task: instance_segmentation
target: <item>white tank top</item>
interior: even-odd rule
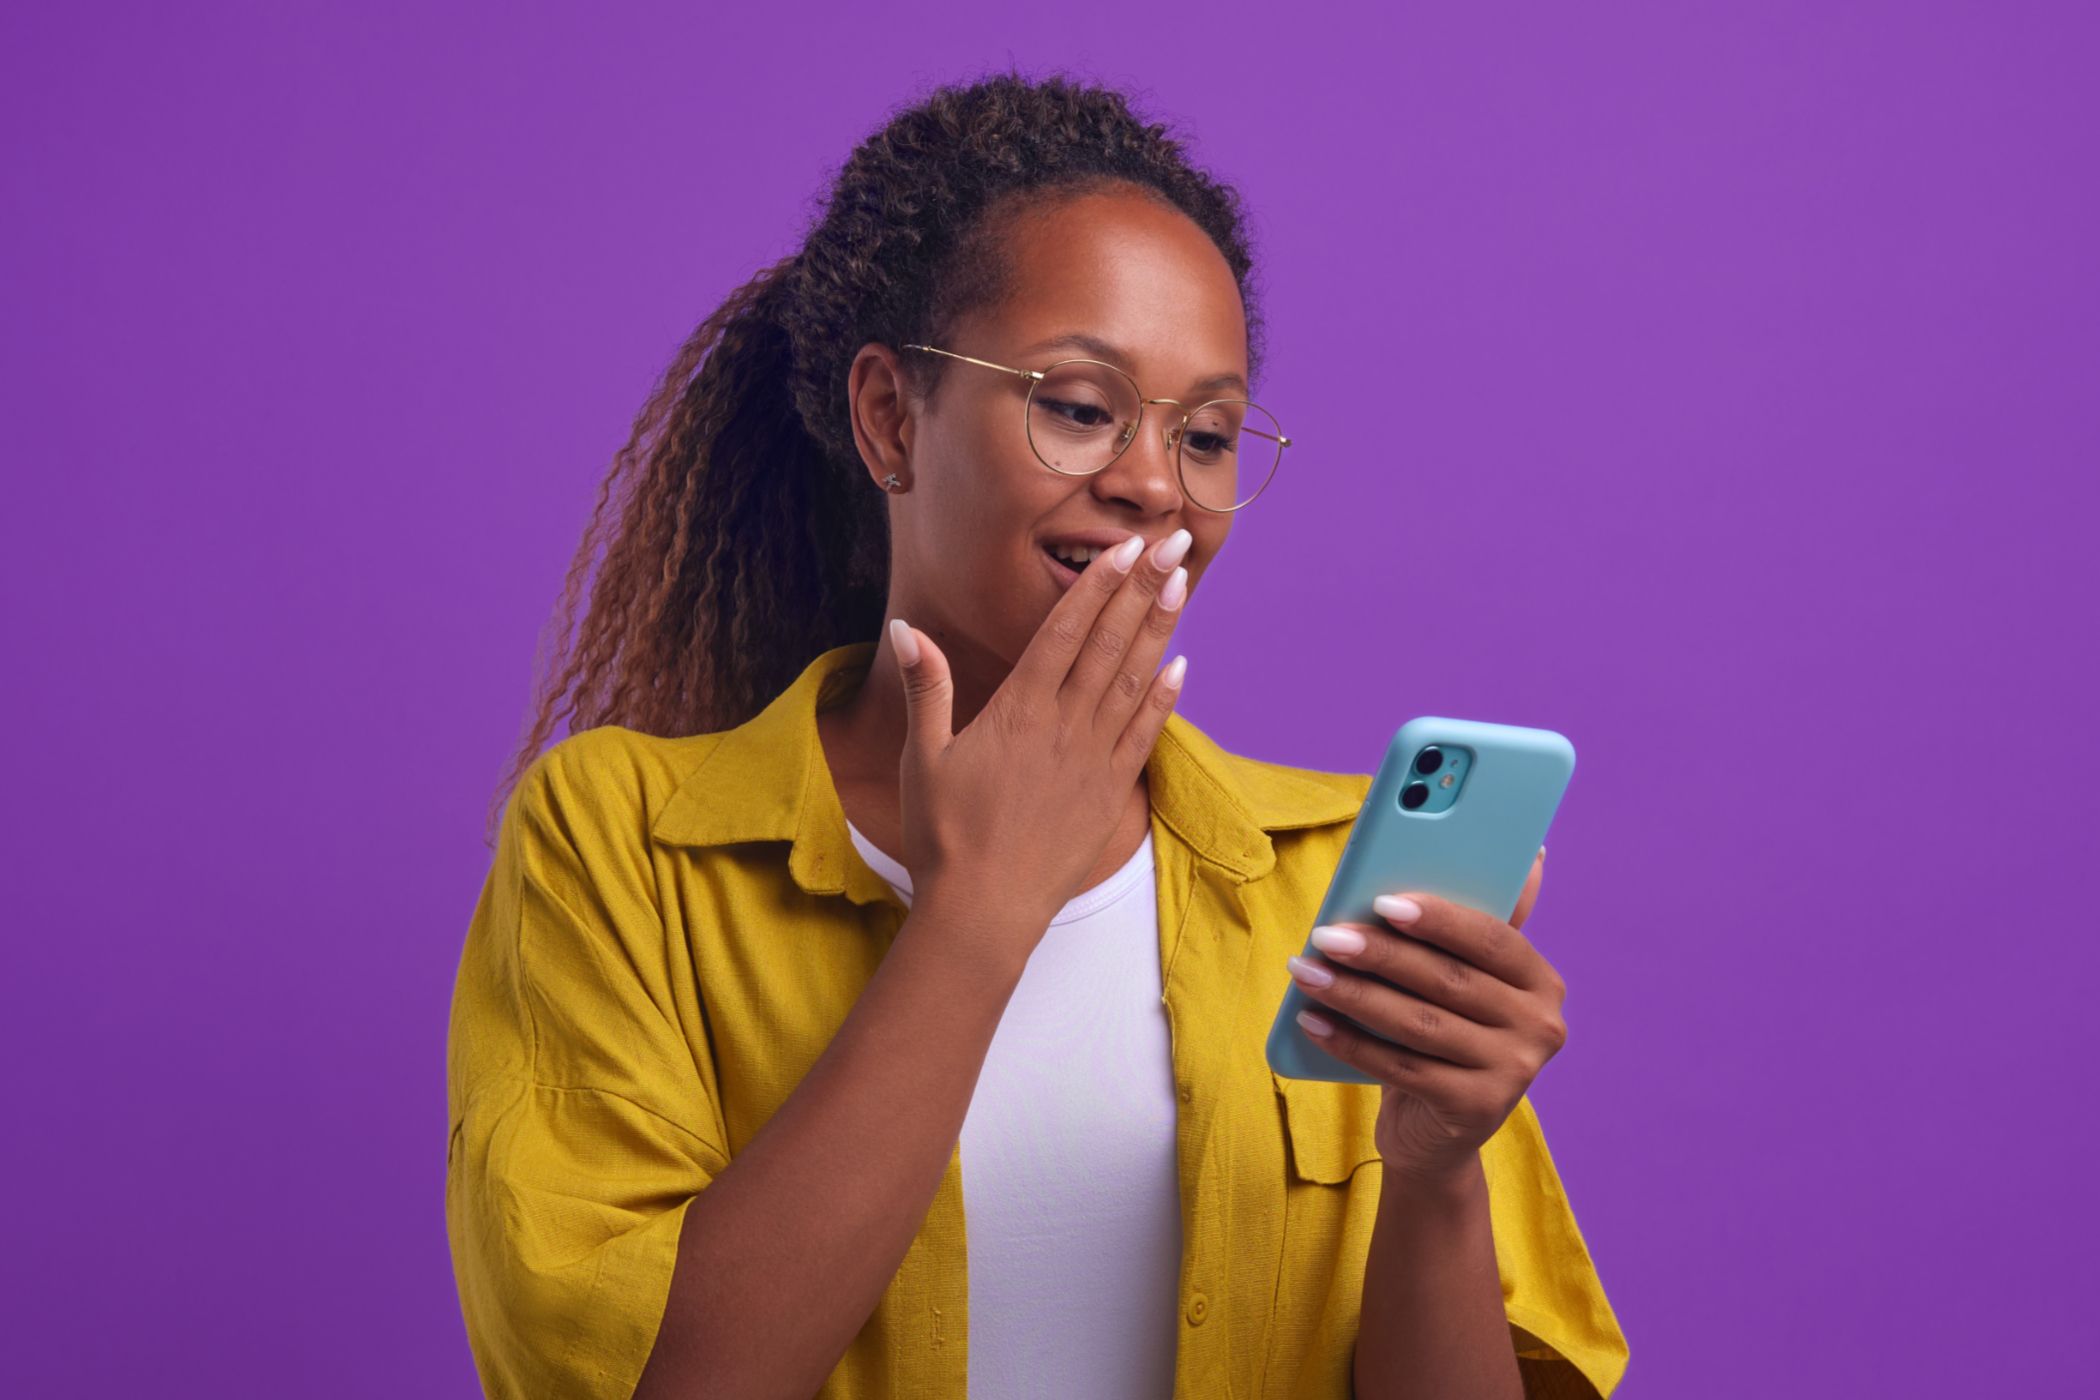
[[[1119,1400],[1156,1400],[1173,1392],[1182,1239],[1175,1144],[1177,1106],[1160,968],[1153,842],[1150,832],[1124,867],[1063,906],[1033,952],[996,1031],[963,1126],[960,1145],[968,1264],[968,1383],[971,1400],[1064,1396]],[[862,857],[909,905],[911,876],[849,823],[849,833]]]

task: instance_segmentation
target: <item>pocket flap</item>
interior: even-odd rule
[[[1382,1093],[1381,1085],[1297,1079],[1270,1071],[1283,1103],[1292,1172],[1302,1179],[1323,1182],[1345,1182],[1362,1164],[1380,1160],[1375,1143],[1375,1126]]]

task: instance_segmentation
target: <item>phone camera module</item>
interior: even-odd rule
[[[1414,765],[1416,772],[1425,775],[1435,773],[1443,762],[1443,756],[1439,748],[1433,745],[1424,748],[1416,757]]]
[[[1423,806],[1431,794],[1427,784],[1417,781],[1406,785],[1400,797],[1400,803],[1405,810],[1413,811]]]

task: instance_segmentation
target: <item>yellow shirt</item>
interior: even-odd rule
[[[896,933],[906,907],[853,848],[813,718],[859,685],[876,646],[859,642],[822,653],[759,715],[728,731],[668,739],[610,725],[573,734],[535,759],[510,798],[459,964],[448,1037],[447,1229],[467,1333],[487,1394],[500,1397],[630,1397],[663,1316],[684,1210],[784,1103],[844,1021]],[[1175,713],[1147,761],[1162,973],[1180,1115],[1175,1140],[1183,1232],[1174,1400],[1345,1400],[1383,1165],[1372,1140],[1380,1087],[1286,1079],[1267,1067],[1264,1040],[1371,776],[1293,768],[1229,754]],[[1610,1395],[1629,1355],[1526,1097],[1482,1150],[1506,1320],[1532,1395]],[[966,1396],[968,1334],[965,1228],[959,1143],[919,1232],[878,1306],[819,1392],[820,1400],[908,1400]]]

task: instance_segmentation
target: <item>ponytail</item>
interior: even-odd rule
[[[609,723],[657,734],[702,733],[733,726],[754,715],[822,650],[875,635],[886,605],[888,542],[884,499],[855,464],[843,470],[808,431],[793,403],[791,347],[779,311],[792,291],[797,259],[790,256],[740,287],[688,337],[638,417],[599,495],[535,661],[537,683],[530,724],[490,806],[484,839],[491,844],[508,794],[546,741],[565,704],[571,733]],[[592,564],[604,550],[575,649],[562,656]]]

